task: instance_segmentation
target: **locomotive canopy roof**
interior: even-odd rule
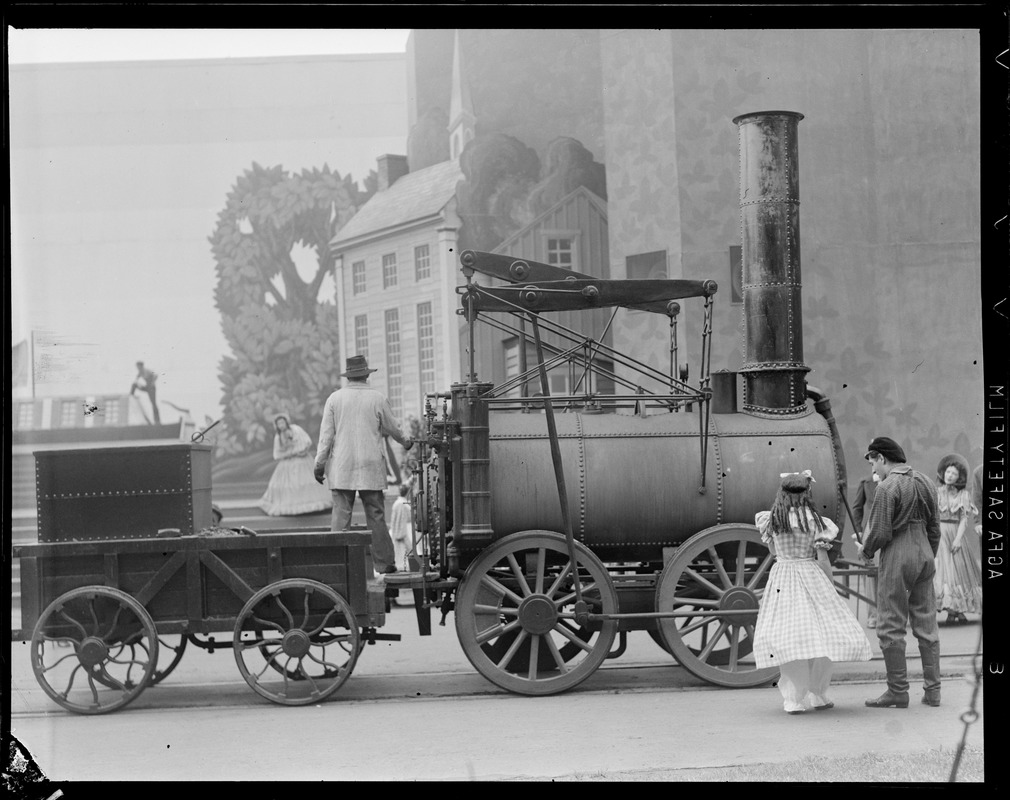
[[[719,288],[713,280],[700,281],[672,279],[660,280],[618,280],[602,279],[572,270],[525,259],[516,259],[508,255],[466,250],[459,257],[466,276],[476,272],[513,283],[524,283],[521,289],[502,287],[490,289],[482,287],[482,296],[476,300],[481,311],[512,311],[524,307],[538,311],[572,310],[609,306],[618,306],[675,316],[679,311],[679,306],[670,302],[676,299],[712,296]],[[527,296],[527,288],[535,291]]]

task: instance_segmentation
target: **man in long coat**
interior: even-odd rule
[[[382,393],[367,384],[368,375],[377,370],[369,368],[365,357],[358,355],[347,358],[346,371],[341,375],[347,378],[347,385],[329,395],[324,407],[318,440],[314,471],[315,478],[321,484],[326,483],[332,492],[333,502],[331,531],[345,531],[350,525],[355,492],[361,497],[372,539],[371,548],[374,569],[380,574],[396,572],[393,545],[385,519],[385,490],[387,479],[384,436],[390,436],[409,450],[412,443],[404,434],[394,418],[389,402]]]

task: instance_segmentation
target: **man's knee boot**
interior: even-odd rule
[[[882,707],[907,708],[909,703],[907,672],[904,643],[888,645],[882,648],[882,652],[887,674],[887,689],[882,695],[875,699],[865,701],[865,705],[869,707]]]
[[[940,706],[940,678],[939,655],[939,641],[928,644],[919,643],[919,648],[922,662],[924,693],[921,703],[935,707]]]

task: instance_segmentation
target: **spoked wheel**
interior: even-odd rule
[[[263,637],[263,631],[256,631],[255,635],[260,643],[258,647],[261,656],[275,672],[295,681],[307,680],[297,664],[293,665],[289,664],[283,655],[282,646],[274,637]],[[319,645],[334,644],[339,644],[337,640],[344,636],[341,632],[331,631],[322,631],[310,637],[314,643]],[[323,679],[331,679],[338,676],[339,667],[325,666],[321,672]]]
[[[153,620],[141,604],[128,594],[112,587],[92,586],[75,589],[59,597],[46,608],[34,628],[31,644],[31,659],[33,671],[43,690],[58,704],[71,711],[84,714],[100,714],[117,710],[132,702],[152,680],[158,660],[158,639]]]
[[[233,637],[233,649],[240,672],[249,686],[266,699],[282,705],[304,705],[319,702],[337,691],[351,674],[361,648],[360,634],[354,614],[345,600],[326,584],[306,579],[286,579],[269,585],[255,593],[245,604],[236,621]]]
[[[495,543],[469,566],[456,594],[455,617],[457,634],[464,651],[476,670],[501,688],[524,695],[547,695],[569,690],[593,673],[607,657],[616,634],[617,622],[613,619],[580,627],[573,617],[576,594],[566,539],[560,534],[544,531],[514,533]],[[589,549],[576,541],[577,579],[590,613],[616,614],[618,605],[613,583],[602,563]]]
[[[659,633],[678,663],[697,677],[717,685],[729,687],[754,687],[771,681],[778,672],[773,668],[758,669],[753,657],[753,638],[759,605],[774,558],[762,542],[756,528],[751,525],[728,524],[707,529],[686,540],[663,570],[657,586],[656,607],[658,611],[676,611],[684,615],[660,620]]]
[[[159,662],[149,681],[149,685],[155,685],[165,679],[176,667],[180,662],[188,644],[188,638],[184,633],[178,636],[178,642],[173,644],[164,637],[158,637],[159,647]],[[161,668],[161,661],[166,662],[165,668]]]
[[[648,629],[648,634],[653,641],[668,654],[672,655],[672,652],[669,646],[666,642],[658,627],[655,629]]]

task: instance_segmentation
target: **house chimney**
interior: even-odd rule
[[[378,157],[377,161],[378,191],[384,191],[394,184],[397,180],[407,174],[409,170],[408,165],[407,156],[403,155],[399,155],[386,154]]]

